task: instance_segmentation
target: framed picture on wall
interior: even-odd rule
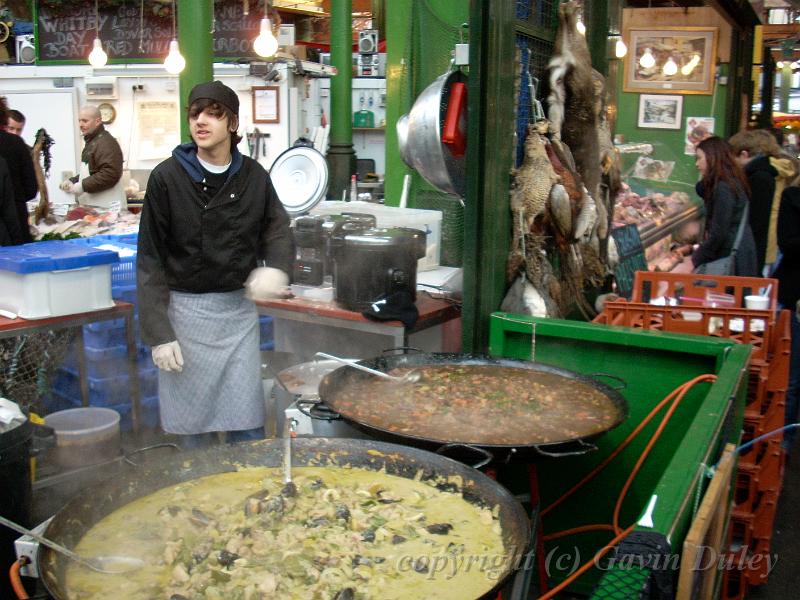
[[[624,62],[624,92],[643,92],[693,94],[711,94],[713,91],[717,53],[718,27],[674,27],[661,29],[631,28],[625,31],[630,50]]]
[[[279,123],[280,119],[279,108],[279,86],[252,86],[253,118],[253,123]]]
[[[679,95],[655,95],[641,94],[639,100],[638,127],[645,128],[668,129],[680,129],[682,112],[683,96]]]

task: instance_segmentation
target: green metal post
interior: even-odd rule
[[[328,198],[340,199],[344,190],[348,190],[351,176],[356,170],[356,159],[352,140],[352,0],[337,0],[332,3],[330,26],[331,32],[331,62],[338,72],[332,79],[331,86],[330,144],[327,157],[329,172]]]
[[[372,0],[371,4],[372,14],[372,28],[378,30],[379,39],[385,39],[386,33],[386,0]]]
[[[464,351],[484,351],[488,345],[490,315],[501,303],[505,285],[505,265],[510,235],[510,212],[508,208],[509,173],[513,164],[514,98],[515,61],[509,59],[515,52],[514,26],[515,20],[515,4],[506,0],[472,0],[470,4],[470,69],[468,85],[468,106],[469,114],[467,156],[468,172],[465,214],[462,347]]]
[[[775,63],[769,46],[764,46],[762,50],[763,54],[763,62],[761,98],[761,109],[758,121],[759,128],[768,129],[772,127],[772,123],[775,83]]]
[[[783,67],[781,71],[780,101],[779,108],[780,112],[789,113],[789,101],[791,89],[792,71],[792,58],[783,58]]]
[[[584,2],[583,7],[583,22],[586,28],[587,43],[590,51],[593,68],[605,76],[608,66],[608,56],[609,2]]]
[[[179,82],[181,137],[183,142],[189,141],[190,137],[187,118],[188,99],[189,93],[195,84],[213,80],[213,38],[211,33],[213,17],[213,0],[177,0],[177,33],[180,50],[186,61],[186,66],[180,75]]]

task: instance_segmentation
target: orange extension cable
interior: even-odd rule
[[[619,527],[619,515],[624,499],[641,467],[680,403],[688,392],[698,383],[715,381],[717,377],[711,374],[705,374],[696,377],[676,388],[654,407],[641,423],[627,436],[620,446],[575,485],[542,511],[542,515],[559,505],[599,473],[624,449],[667,403],[672,403],[630,473],[618,497],[613,516],[613,524],[592,524],[577,527],[544,536],[543,541],[549,541],[569,535],[588,531],[609,530],[616,534],[613,540],[593,557],[557,586],[538,598],[538,600],[548,600],[567,587],[589,569],[623,539],[636,528],[637,523],[634,523],[624,530]]]
[[[22,565],[21,561],[16,559],[12,564],[9,570],[9,578],[14,592],[19,600],[28,600],[29,596],[21,581],[20,574],[20,569]]]

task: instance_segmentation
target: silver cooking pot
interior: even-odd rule
[[[447,146],[442,143],[441,135],[447,110],[450,88],[454,82],[466,82],[466,75],[458,70],[442,74],[420,94],[409,113],[399,118],[396,124],[400,153],[405,163],[416,171],[429,183],[441,191],[463,197],[466,191],[465,164],[466,156],[454,157]]]

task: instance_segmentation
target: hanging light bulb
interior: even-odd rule
[[[627,46],[622,38],[620,38],[616,41],[615,48],[615,56],[618,58],[622,58],[626,55],[628,50]]]
[[[278,49],[279,44],[273,33],[270,19],[262,17],[260,25],[260,32],[254,41],[253,46],[254,51],[261,57],[269,57],[275,54]]]
[[[779,69],[783,69],[784,65],[784,63],[783,61],[779,61],[776,63],[776,67]]]
[[[163,63],[166,71],[171,74],[176,75],[180,73],[185,68],[186,62],[180,51],[178,42],[176,38],[176,27],[175,0],[172,1],[172,28],[173,38],[169,44],[169,51]]]
[[[576,23],[576,28],[579,34],[586,36],[586,28],[583,22],[582,23],[582,19],[579,15],[577,22]]]
[[[107,63],[108,57],[102,46],[99,36],[99,21],[98,0],[95,0],[95,27],[96,35],[93,43],[93,47],[88,57],[90,65],[94,68],[99,68],[105,66]]]
[[[678,65],[674,60],[672,56],[670,56],[667,61],[664,65],[662,70],[664,75],[669,76],[675,75],[678,70]]]
[[[650,48],[645,48],[644,52],[640,58],[639,61],[640,66],[646,69],[652,68],[655,64],[655,58]]]
[[[680,70],[683,75],[686,76],[690,75],[693,71],[698,65],[700,61],[700,54],[694,54],[687,64],[683,65]]]
[[[172,39],[169,45],[169,52],[163,63],[165,68],[168,73],[175,75],[179,74],[185,67],[186,62],[179,49],[179,45],[177,39]]]
[[[103,50],[101,42],[99,38],[95,38],[93,44],[93,48],[88,57],[90,65],[94,68],[99,68],[105,66],[108,58],[106,52]]]

